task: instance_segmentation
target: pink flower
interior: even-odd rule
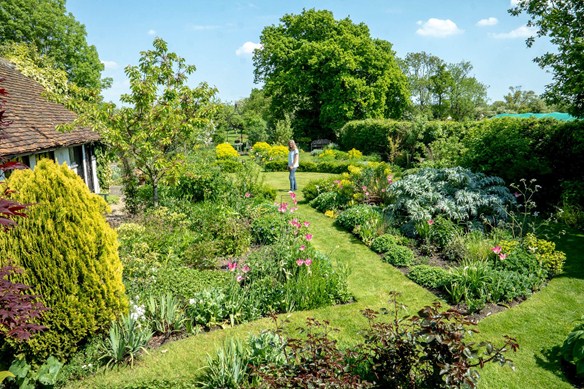
[[[238,275],[236,278],[236,280],[237,282],[241,282],[244,278],[242,275]]]
[[[312,239],[313,235],[311,234],[306,234],[305,237],[307,241],[310,241]]]
[[[279,206],[278,211],[282,213],[286,212],[288,208],[288,204],[286,202],[282,202]]]
[[[312,260],[309,258],[307,258],[304,262],[304,263],[306,266],[310,266],[312,264]]]
[[[365,196],[369,196],[369,192],[365,192]]]
[[[387,179],[388,184],[392,184],[393,182],[393,175],[389,175],[388,174]]]
[[[294,219],[289,222],[289,223],[293,226],[297,228],[300,228],[301,226],[300,222],[296,219]]]
[[[235,270],[237,267],[237,262],[228,262],[227,264],[229,272],[230,271],[235,271]]]
[[[514,196],[517,198],[518,198],[522,195],[518,192],[514,192]]]
[[[301,245],[299,248],[300,251],[304,251],[306,248],[306,246],[305,245]]]
[[[293,207],[289,209],[290,213],[292,213],[298,210],[298,207]]]
[[[382,193],[385,193],[386,191],[385,187],[384,189],[383,187],[381,190]]]
[[[296,194],[295,193],[290,191],[289,194],[292,199],[295,199],[296,198]]]
[[[367,191],[367,187],[366,186],[362,186],[362,190],[365,191]]]
[[[251,196],[252,195],[248,192],[246,192],[244,196],[246,198],[250,198]]]
[[[296,263],[298,266],[302,266],[304,264],[304,260],[302,259],[298,259],[297,258]]]
[[[310,225],[311,224],[307,221],[304,221],[303,224],[305,227],[309,227]]]
[[[427,219],[427,224],[429,225],[433,225],[434,224],[434,220],[433,219],[429,219],[428,221]]]
[[[496,246],[490,249],[494,252],[493,253],[497,254],[497,255],[501,253],[502,248],[500,246]]]
[[[507,256],[507,254],[502,253],[500,254],[499,255],[500,260],[505,260]]]
[[[242,270],[243,273],[246,273],[250,271],[250,267],[248,265],[244,265],[241,270]]]

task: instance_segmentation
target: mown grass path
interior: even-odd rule
[[[510,356],[515,360],[516,371],[496,366],[490,367],[481,372],[480,388],[571,388],[560,373],[557,349],[573,325],[573,321],[584,312],[584,276],[582,256],[578,248],[584,248],[584,235],[573,234],[570,239],[565,239],[561,248],[567,251],[569,263],[566,276],[553,280],[549,286],[519,306],[492,316],[479,323],[480,338],[498,342],[504,333],[518,338],[520,345],[519,353]],[[307,317],[330,321],[332,326],[340,330],[336,335],[341,345],[351,345],[360,341],[359,331],[367,325],[360,312],[366,308],[379,309],[386,306],[389,291],[399,291],[402,295],[401,302],[408,306],[408,313],[412,314],[422,307],[437,299],[434,295],[407,279],[400,271],[381,261],[379,257],[350,234],[335,227],[332,220],[301,203],[297,214],[299,219],[310,221],[315,247],[338,262],[346,263],[352,269],[348,281],[350,290],[356,299],[355,303],[284,315],[290,320],[289,328],[303,326]],[[107,371],[81,382],[71,383],[70,387],[90,388],[140,387],[147,382],[166,380],[173,382],[194,382],[205,364],[207,352],[211,354],[229,337],[244,338],[265,328],[274,328],[268,318],[235,327],[203,334],[166,344],[144,356],[134,367]],[[278,200],[289,201],[287,173],[270,173],[265,175],[267,183],[278,189]],[[309,180],[323,175],[315,173],[297,173],[300,187]],[[297,197],[302,200],[301,192]]]

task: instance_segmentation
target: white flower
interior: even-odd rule
[[[196,300],[192,298],[190,299],[189,300],[189,304],[192,305],[196,303]]]

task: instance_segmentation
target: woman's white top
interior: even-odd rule
[[[296,149],[289,151],[288,158],[288,166],[292,166],[292,168],[298,168],[299,164],[299,151],[297,147]],[[296,158],[296,162],[294,162],[296,154],[297,156],[298,154],[298,158]]]

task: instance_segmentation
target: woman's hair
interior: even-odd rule
[[[289,140],[288,144],[293,148],[296,148],[296,144],[294,140]]]

